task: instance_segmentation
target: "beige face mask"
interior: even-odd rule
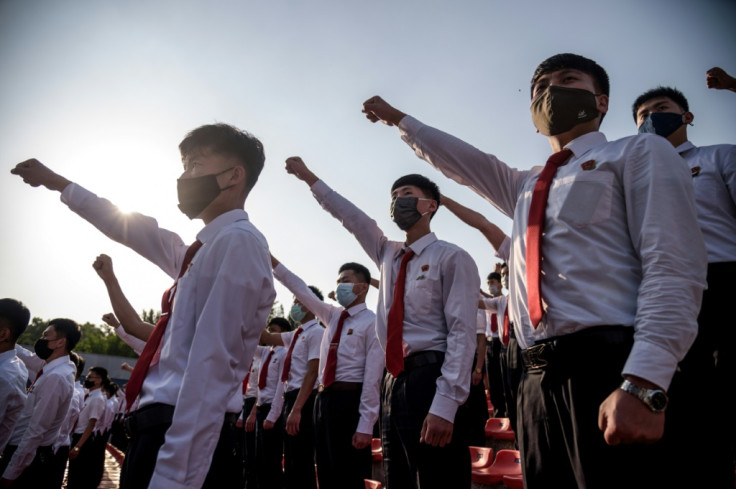
[[[581,123],[589,121],[597,117],[599,113],[597,109],[595,95],[588,90],[555,86],[549,86],[544,93],[532,101],[531,108],[533,122],[539,132],[546,136],[552,136],[566,132]]]

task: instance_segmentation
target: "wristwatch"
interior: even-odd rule
[[[480,368],[475,368],[474,371],[475,373],[480,374],[482,373],[482,369]]]
[[[647,405],[652,412],[658,413],[662,412],[666,409],[668,402],[668,398],[665,392],[660,389],[651,389],[639,387],[628,380],[624,380],[620,387],[624,391],[635,396]]]

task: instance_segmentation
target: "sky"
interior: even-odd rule
[[[0,227],[0,296],[21,299],[37,318],[65,317],[101,325],[101,316],[112,310],[104,287],[91,266],[98,253],[109,254],[123,289],[136,310],[159,309],[161,294],[172,282],[160,269],[123,246],[109,240],[59,202],[59,193],[30,187],[8,172],[19,162],[35,157],[58,173],[128,210],[156,217],[160,226],[177,232],[185,242],[192,242],[203,223],[189,220],[177,209],[176,180],[182,171],[178,144],[188,131],[203,124],[226,122],[253,133],[265,144],[266,166],[245,205],[251,220],[264,234],[274,255],[307,282],[327,292],[333,289],[340,264],[350,261],[364,263],[376,276],[378,271],[349,233],[317,204],[307,186],[283,170],[286,157],[299,155],[320,178],[372,216],[390,239],[403,240],[403,234],[389,219],[390,183],[406,173],[422,173],[436,182],[443,193],[478,211],[509,234],[512,222],[475,193],[449,180],[417,158],[392,127],[369,123],[361,113],[362,102],[375,94],[425,123],[443,129],[521,169],[543,164],[551,150],[545,137],[535,133],[529,110],[529,81],[536,65],[553,54],[571,51],[594,59],[607,70],[611,80],[609,112],[601,128],[610,140],[636,133],[630,106],[640,93],[661,84],[676,86],[686,94],[696,118],[687,133],[696,145],[735,143],[736,94],[705,87],[705,71],[717,65],[736,76],[736,2],[729,0],[505,1],[489,0],[457,1],[220,1],[0,0]],[[466,226],[444,208],[431,221],[437,237],[459,244],[473,256],[484,278],[498,261],[482,234]],[[289,308],[292,295],[277,282],[277,301]],[[370,308],[378,301],[375,289],[366,298]]]

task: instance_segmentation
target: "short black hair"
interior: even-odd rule
[[[5,320],[11,331],[12,342],[16,342],[18,338],[22,335],[29,323],[30,319],[30,312],[20,301],[9,298],[0,299],[0,320]]]
[[[360,281],[370,284],[371,276],[369,270],[364,266],[358,263],[354,262],[349,262],[342,265],[339,270],[338,273],[348,270],[350,270],[354,272]]]
[[[66,339],[66,347],[67,351],[72,351],[81,338],[81,331],[77,323],[70,319],[62,318],[51,319],[48,324],[53,327],[57,334],[59,334]]]
[[[593,77],[595,83],[601,94],[609,95],[610,91],[610,83],[609,78],[605,70],[594,61],[580,55],[569,53],[561,53],[550,57],[539,64],[535,71],[531,81],[531,85],[532,97],[534,86],[541,77],[547,74],[564,69],[575,69],[588,74]]]
[[[316,286],[310,285],[307,287],[322,301],[324,301],[324,297],[321,291]]]
[[[115,383],[116,382],[111,381],[105,385],[105,390],[109,393],[110,397],[116,396],[115,395],[120,387]]]
[[[106,389],[111,382],[107,369],[98,366],[94,366],[89,368],[89,372],[92,372],[98,375],[102,378],[102,382],[101,386]]]
[[[282,332],[291,331],[292,329],[291,323],[285,318],[283,317],[272,317],[268,324],[274,324],[278,325],[281,329]]]
[[[254,135],[227,124],[219,123],[218,124],[204,125],[197,128],[188,133],[178,146],[183,158],[199,153],[208,151],[237,158],[246,171],[246,193],[250,191],[256,183],[265,163],[265,157],[263,145]]]
[[[393,184],[391,188],[391,192],[400,187],[408,185],[416,186],[418,188],[424,193],[425,197],[430,198],[436,201],[438,208],[441,202],[441,196],[440,191],[437,185],[426,177],[419,174],[408,174],[397,179]],[[436,210],[432,213],[431,217],[435,216]]]
[[[643,93],[636,99],[632,106],[632,114],[635,122],[637,122],[637,112],[641,105],[652,99],[660,97],[666,97],[670,99],[682,108],[685,112],[689,112],[689,105],[687,100],[683,93],[676,88],[663,86],[659,86]]]
[[[497,272],[492,272],[488,274],[487,280],[491,280],[494,279],[500,281],[501,281],[501,274]]]
[[[78,380],[83,372],[85,364],[85,361],[83,357],[74,351],[69,351],[69,355],[72,362],[76,366],[76,371],[75,380]]]

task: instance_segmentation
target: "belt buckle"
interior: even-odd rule
[[[319,384],[317,389],[318,393],[320,393],[324,391],[325,390],[325,386],[323,384]]]
[[[546,344],[539,344],[529,348],[525,351],[529,368],[542,368],[547,366],[548,364],[547,360],[543,358],[542,354],[546,348]]]

